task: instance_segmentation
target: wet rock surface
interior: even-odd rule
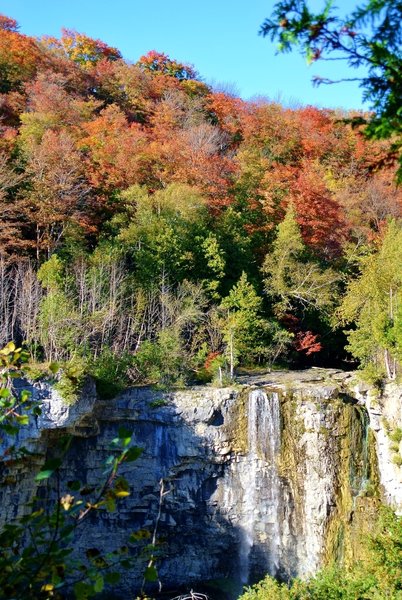
[[[396,442],[392,440],[392,436],[398,429],[402,431],[402,387],[392,383],[387,383],[381,391],[359,384],[354,388],[354,396],[366,407],[370,421],[370,426],[374,433],[376,440],[376,446],[380,480],[385,501],[394,508],[398,514],[402,514],[402,440]],[[398,457],[401,457],[401,462],[398,462]]]

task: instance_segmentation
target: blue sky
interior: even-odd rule
[[[311,104],[332,108],[362,108],[361,92],[356,83],[346,83],[314,88],[310,80],[314,74],[338,79],[343,76],[356,76],[345,67],[341,68],[339,63],[318,63],[308,68],[303,58],[296,53],[278,56],[272,43],[258,35],[259,27],[272,8],[274,0],[202,0],[198,2],[189,0],[0,0],[0,11],[16,19],[20,24],[22,32],[34,36],[46,34],[58,36],[62,27],[72,28],[119,48],[126,60],[135,61],[143,54],[152,49],[167,53],[173,58],[194,65],[205,81],[226,84],[245,99],[256,96],[262,96],[292,106]],[[349,10],[355,4],[344,0],[339,0],[336,5]],[[323,3],[313,0],[312,6],[321,7]]]

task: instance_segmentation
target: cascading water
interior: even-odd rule
[[[237,563],[234,575],[239,584],[253,584],[267,574],[286,582],[296,576],[309,577],[328,559],[340,559],[354,552],[351,539],[354,526],[353,515],[371,480],[367,415],[364,410],[349,403],[333,402],[328,396],[332,388],[325,388],[321,396],[312,395],[310,388],[296,395],[275,391],[268,388],[254,389],[237,406],[232,418],[233,430],[238,445],[230,460],[224,463],[223,476],[217,482],[216,491],[211,498],[213,505],[236,532],[237,553],[233,547],[233,560],[237,554]]]
[[[253,562],[262,562],[253,553],[254,545],[257,541],[259,546],[264,549],[264,559],[266,572],[272,575],[277,573],[279,565],[280,532],[279,519],[280,487],[277,465],[277,460],[280,449],[280,410],[279,395],[274,392],[268,394],[261,390],[254,390],[249,394],[248,403],[248,452],[244,460],[241,482],[243,492],[241,516],[239,524],[241,530],[240,557],[240,574],[242,583],[248,583]]]
[[[356,405],[355,410],[355,417],[351,422],[350,432],[349,434],[357,446],[354,453],[354,460],[350,460],[350,481],[354,505],[357,497],[366,489],[370,479],[369,450],[369,418],[366,410],[362,407]]]

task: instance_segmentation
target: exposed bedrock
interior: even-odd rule
[[[76,531],[75,550],[99,547],[106,552],[125,544],[129,533],[143,527],[153,530],[158,514],[162,481],[165,492],[157,530],[160,553],[158,572],[165,589],[194,588],[202,581],[226,580],[238,588],[269,573],[285,580],[296,575],[306,576],[333,558],[348,561],[359,553],[359,533],[368,528],[376,509],[378,493],[395,508],[402,500],[401,468],[392,460],[388,437],[391,428],[401,426],[401,388],[387,386],[381,398],[356,382],[353,374],[332,370],[311,369],[307,371],[269,374],[259,377],[249,377],[233,388],[198,387],[166,394],[146,388],[129,389],[114,400],[99,401],[90,383],[75,406],[68,407],[46,384],[33,389],[43,402],[43,417],[31,423],[21,440],[39,453],[21,471],[6,471],[0,493],[3,519],[10,519],[35,490],[34,477],[51,445],[52,438],[61,431],[70,431],[75,438],[61,469],[62,481],[79,479],[89,484],[100,482],[110,442],[122,425],[133,432],[135,444],[145,449],[139,460],[122,466],[122,473],[130,483],[131,495],[120,503],[117,512],[99,511]],[[135,593],[141,588],[145,560],[138,559],[138,568],[126,572],[114,598]]]

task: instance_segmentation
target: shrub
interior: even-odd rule
[[[239,600],[355,600],[388,598],[394,600],[401,598],[402,582],[402,518],[396,515],[388,508],[383,508],[381,512],[375,535],[367,541],[367,549],[365,559],[356,563],[349,569],[342,567],[328,567],[323,569],[315,576],[306,581],[293,580],[289,586],[279,583],[269,576],[257,584],[246,590]]]
[[[402,428],[400,427],[398,427],[393,431],[389,435],[390,440],[395,443],[398,444],[402,441]]]
[[[85,380],[85,378],[87,371],[87,364],[85,360],[81,358],[76,357],[63,364],[59,372],[59,378],[54,387],[59,393],[63,399],[68,404],[73,404],[78,398]]]
[[[90,374],[95,378],[97,391],[100,397],[104,399],[110,399],[114,397],[130,384],[130,371],[133,365],[133,356],[129,352],[125,352],[119,355],[113,352],[110,348],[106,347],[96,359],[93,359],[89,367]]]
[[[144,341],[135,355],[133,361],[138,373],[138,379],[146,381],[150,383],[158,383],[162,386],[169,386],[173,385],[178,386],[184,385],[189,373],[188,361],[183,350],[183,344],[179,334],[174,328],[168,328],[161,331],[155,341]]]

